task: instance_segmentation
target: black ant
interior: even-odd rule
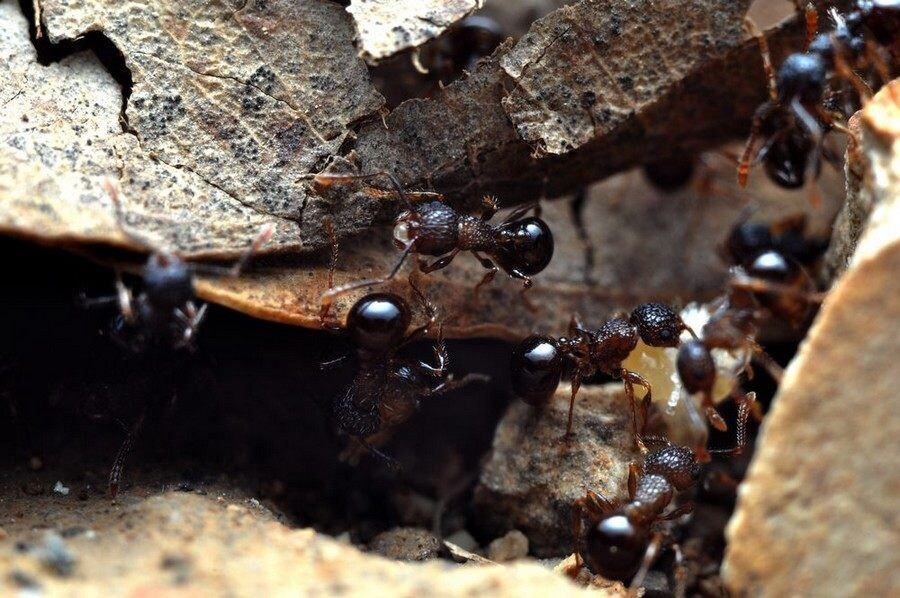
[[[427,322],[407,333],[411,320],[410,308],[402,298],[389,293],[373,293],[360,298],[353,306],[347,315],[346,328],[355,343],[359,366],[351,384],[334,399],[332,410],[334,419],[340,429],[365,449],[380,457],[392,467],[396,467],[394,461],[375,448],[387,440],[395,428],[410,418],[417,410],[422,399],[438,396],[476,381],[488,381],[489,377],[478,374],[469,374],[457,381],[449,371],[449,357],[442,335],[442,326],[438,326],[437,337],[434,347],[435,365],[420,361],[401,358],[396,355],[401,348],[426,335],[436,322],[435,311],[415,285],[411,286],[424,305],[429,317]],[[322,365],[330,366],[347,358],[343,357]],[[355,457],[353,450],[348,448],[347,457]]]
[[[758,41],[769,86],[769,100],[760,106],[754,115],[751,133],[738,166],[738,179],[741,186],[746,186],[751,163],[763,162],[768,177],[783,188],[798,188],[817,177],[821,166],[820,157],[833,158],[827,153],[823,153],[822,143],[826,133],[832,128],[850,134],[846,127],[836,121],[833,113],[825,108],[826,93],[833,74],[851,83],[864,100],[873,92],[852,69],[862,60],[874,66],[886,82],[891,76],[877,52],[865,39],[863,27],[876,27],[891,19],[898,20],[897,2],[876,2],[860,0],[855,11],[844,17],[832,10],[835,27],[834,32],[815,35],[818,20],[813,7],[807,8],[807,50],[788,55],[775,75],[766,38],[749,19],[746,24]],[[896,30],[888,37],[882,37],[883,43],[896,42]],[[755,145],[759,136],[765,139],[763,146],[756,152]]]
[[[680,548],[666,531],[660,528],[659,523],[676,519],[693,511],[693,504],[688,501],[666,513],[665,509],[672,503],[677,493],[687,491],[696,484],[701,474],[700,461],[691,449],[674,445],[666,437],[642,436],[642,444],[644,456],[641,464],[633,463],[629,466],[628,501],[618,505],[590,490],[572,505],[572,521],[576,563],[575,574],[584,565],[593,574],[598,574],[608,579],[630,583],[631,589],[638,588],[666,541],[676,554],[676,595],[683,596],[685,579]],[[737,440],[736,448],[709,452],[740,455],[746,443],[746,425],[751,406],[755,401],[755,393],[748,393],[738,413]]]
[[[771,249],[778,251],[806,267],[814,266],[828,247],[828,239],[810,237],[807,233],[807,217],[803,213],[792,216],[786,217],[772,223],[753,222],[744,219],[734,226],[725,242],[724,247],[727,259],[731,265],[747,267],[759,254]]]
[[[135,296],[117,273],[116,282],[117,294],[109,297],[90,298],[82,297],[81,302],[85,307],[117,305],[119,312],[110,322],[108,333],[113,342],[127,353],[167,361],[172,354],[181,350],[193,351],[198,330],[207,313],[207,304],[197,305],[194,289],[194,275],[198,272],[237,277],[256,252],[272,237],[274,230],[271,226],[265,226],[238,261],[230,268],[189,263],[175,253],[153,250],[141,273],[142,291]],[[115,458],[109,478],[109,492],[112,497],[116,496],[125,461],[146,414],[146,409],[129,431],[123,444]],[[128,238],[147,248],[151,247],[150,243],[125,228],[118,188],[107,181],[104,186],[113,203],[119,227]]]
[[[634,394],[634,385],[642,386],[646,392],[641,404],[645,420],[652,393],[649,382],[639,374],[623,367],[622,363],[635,349],[639,340],[652,347],[675,347],[679,345],[682,331],[690,331],[679,315],[667,306],[659,303],[648,303],[638,306],[627,320],[619,316],[608,321],[595,331],[587,330],[575,315],[570,322],[568,337],[555,338],[541,335],[533,335],[523,340],[514,350],[511,365],[513,389],[518,396],[531,405],[542,406],[554,393],[562,376],[565,358],[573,362],[574,368],[566,434],[571,434],[574,402],[582,380],[599,372],[622,380],[628,397],[631,402],[635,440],[639,445],[637,406]]]
[[[401,250],[400,257],[387,275],[380,278],[363,280],[330,289],[322,295],[322,308],[320,314],[323,320],[335,298],[350,291],[383,283],[395,276],[410,253],[437,257],[431,264],[421,259],[417,265],[424,274],[447,267],[460,251],[470,251],[488,271],[475,287],[475,300],[481,287],[491,281],[499,269],[523,282],[522,296],[532,285],[532,276],[544,270],[552,258],[554,246],[552,233],[547,225],[539,216],[539,205],[532,204],[516,209],[498,225],[488,223],[498,210],[496,198],[484,197],[481,216],[461,214],[442,201],[434,200],[414,205],[394,175],[386,172],[359,175],[319,174],[313,178],[316,184],[324,186],[385,176],[389,180],[406,208],[396,219],[394,230],[395,245]],[[530,210],[535,210],[536,216],[523,217]]]

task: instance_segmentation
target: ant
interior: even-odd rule
[[[436,257],[431,263],[419,259],[418,267],[425,274],[447,267],[460,251],[470,251],[487,271],[474,290],[476,301],[481,287],[493,280],[499,269],[523,283],[522,294],[526,304],[530,305],[524,294],[533,284],[530,277],[544,270],[552,258],[554,247],[552,232],[540,216],[539,204],[530,204],[516,209],[497,226],[489,222],[499,209],[495,198],[488,196],[484,198],[480,216],[461,214],[438,199],[414,205],[393,173],[381,172],[361,175],[319,174],[312,177],[316,184],[327,187],[334,184],[383,177],[388,178],[406,209],[395,219],[394,234],[395,244],[401,251],[399,258],[388,274],[380,278],[363,280],[330,289],[322,295],[320,317],[323,321],[335,299],[339,296],[357,289],[381,284],[393,278],[410,253]],[[523,217],[533,209],[536,216]]]
[[[333,417],[341,431],[347,434],[363,448],[382,459],[393,469],[397,468],[394,460],[375,448],[390,437],[393,429],[405,422],[417,411],[422,399],[438,396],[476,381],[489,382],[489,377],[479,374],[469,374],[457,381],[449,371],[449,356],[442,335],[442,326],[438,326],[437,339],[434,346],[435,365],[422,361],[399,358],[396,353],[406,345],[426,335],[436,321],[435,309],[412,282],[412,288],[425,307],[428,314],[428,322],[407,333],[411,320],[411,309],[401,297],[388,293],[373,293],[360,298],[347,314],[346,328],[356,346],[359,368],[350,385],[335,398],[332,408]],[[328,367],[344,360],[346,356],[321,364]],[[353,451],[348,450],[347,455],[353,457]]]
[[[745,218],[732,228],[724,245],[726,257],[732,265],[747,267],[760,254],[767,250],[775,249],[805,267],[814,266],[827,248],[828,240],[819,238],[810,238],[807,234],[807,218],[804,213],[783,218],[773,223],[750,222]]]
[[[593,574],[598,574],[608,579],[629,583],[632,589],[639,587],[666,540],[675,553],[676,571],[676,595],[683,596],[685,579],[681,551],[668,532],[659,529],[659,523],[676,519],[693,511],[693,504],[688,501],[664,514],[665,509],[672,503],[677,493],[687,491],[699,481],[701,472],[701,461],[690,448],[675,445],[665,438],[654,436],[642,436],[643,462],[630,464],[628,483],[628,501],[618,504],[589,490],[584,497],[575,501],[572,507],[572,521],[576,563],[575,573],[584,565]],[[736,455],[742,453],[746,443],[746,422],[756,398],[754,393],[748,393],[738,412],[737,440],[735,448],[708,452]],[[586,519],[588,524],[586,534],[583,527]]]
[[[533,335],[523,340],[514,350],[511,363],[512,383],[515,393],[527,403],[538,407],[545,404],[555,391],[561,378],[566,358],[574,363],[566,436],[572,431],[574,402],[582,380],[599,372],[623,380],[627,397],[631,400],[635,441],[639,446],[637,406],[634,393],[634,384],[646,390],[641,407],[645,420],[652,392],[649,382],[639,374],[623,367],[622,363],[636,348],[639,340],[652,347],[677,347],[683,330],[694,334],[677,313],[667,306],[659,303],[646,303],[635,308],[628,319],[617,317],[609,320],[595,331],[587,330],[575,315],[570,322],[568,336],[556,339],[549,336]]]
[[[273,226],[265,226],[236,263],[230,268],[189,263],[175,253],[153,250],[145,263],[141,276],[143,289],[136,295],[124,284],[118,272],[116,278],[116,294],[108,297],[89,298],[82,296],[81,304],[86,307],[117,305],[119,313],[110,321],[108,333],[113,342],[127,353],[165,361],[173,354],[181,350],[193,351],[198,330],[207,313],[207,304],[197,305],[194,287],[194,276],[197,272],[236,277],[275,232]],[[117,495],[124,464],[146,415],[146,408],[129,431],[115,458],[110,474],[108,486],[111,498]],[[103,185],[113,203],[119,228],[130,239],[149,250],[152,246],[149,242],[125,228],[118,188],[107,180]]]
[[[789,54],[775,75],[766,38],[749,19],[745,22],[758,41],[769,88],[769,100],[760,106],[754,115],[751,133],[738,166],[738,180],[742,187],[746,186],[751,163],[762,162],[770,179],[784,188],[798,188],[818,177],[821,156],[831,160],[832,156],[822,150],[824,135],[833,128],[853,136],[824,105],[829,84],[834,75],[851,83],[863,100],[872,95],[872,89],[852,70],[851,66],[872,64],[884,82],[890,79],[890,73],[877,51],[865,38],[864,28],[881,31],[881,24],[900,18],[897,2],[885,0],[859,0],[854,11],[844,17],[832,10],[831,15],[835,23],[834,32],[815,34],[819,18],[811,6],[806,9],[807,31],[807,51]],[[883,43],[896,42],[896,28],[891,34],[878,37]],[[757,152],[755,145],[760,136],[767,140]]]

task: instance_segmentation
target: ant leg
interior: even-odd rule
[[[645,452],[643,442],[640,437],[640,431],[637,421],[637,404],[634,394],[633,385],[635,384],[646,389],[646,393],[642,399],[642,402],[648,402],[652,401],[652,389],[650,383],[638,373],[622,368],[619,372],[619,376],[625,384],[626,393],[631,402],[633,419],[633,432],[635,439],[636,446],[643,452]]]
[[[583,213],[586,200],[586,191],[582,187],[575,195],[570,202],[571,218],[584,251],[584,282],[589,285],[594,285],[593,274],[595,267],[595,248],[588,234],[587,229],[584,223]]]
[[[687,570],[684,564],[684,559],[682,551],[678,543],[673,543],[671,547],[674,553],[674,557],[673,574],[675,582],[674,594],[675,598],[685,598],[686,594],[687,574]]]
[[[565,438],[569,438],[572,432],[574,411],[575,398],[580,387],[582,379],[582,371],[579,369],[575,369],[571,383],[571,393],[568,414],[568,420]]]
[[[382,284],[394,278],[409,254],[414,250],[415,239],[406,245],[402,251],[397,261],[388,274],[384,277],[373,279],[367,279],[344,285],[334,288],[322,294],[321,299],[320,314],[324,313],[327,314],[331,305],[337,297],[358,289]]]
[[[115,456],[108,480],[108,491],[111,499],[117,496],[124,467],[127,458],[139,433],[145,419],[147,410],[145,407],[136,421],[128,432],[123,443]]]
[[[271,224],[266,224],[260,231],[235,264],[231,268],[228,272],[228,276],[238,277],[251,260],[261,249],[266,244],[270,241],[274,234],[276,228]],[[331,228],[331,221],[329,217],[326,221],[326,226]]]
[[[714,454],[739,455],[743,453],[747,443],[747,425],[750,413],[757,405],[755,392],[749,392],[739,399],[735,399],[738,404],[738,411],[735,446],[731,449],[717,450],[710,450],[709,453]]]
[[[751,340],[751,346],[753,350],[753,354],[758,364],[760,364],[773,379],[776,383],[780,385],[784,372],[783,368],[759,345],[755,342]]]
[[[762,119],[755,115],[751,126],[751,131],[739,160],[737,168],[737,176],[739,185],[744,189],[747,185],[749,174],[754,155],[756,143],[759,137],[762,124]]]
[[[520,219],[528,212],[534,210],[535,215],[539,216],[541,212],[540,201],[532,201],[514,210],[502,221],[500,225],[508,224]]]
[[[803,10],[805,16],[806,26],[806,37],[803,51],[807,52],[812,41],[818,32],[818,12],[812,2],[809,2]],[[799,2],[798,3],[798,10],[800,9]]]
[[[758,44],[762,61],[764,71],[767,81],[770,99],[776,103],[778,98],[778,93],[774,68],[772,64],[771,55],[767,39],[755,22],[749,17],[745,17],[744,22],[747,32],[756,39]]]
[[[413,281],[411,276],[408,281],[419,301],[423,306],[428,317],[427,322],[411,331],[396,348],[396,350],[424,336],[428,331],[437,321],[437,311],[434,305],[429,301],[421,290]],[[443,344],[443,325],[440,325],[437,342],[441,347]]]
[[[433,396],[447,393],[452,391],[474,383],[490,383],[491,377],[485,374],[475,373],[470,373],[459,379],[455,379],[451,373],[448,379],[432,389],[431,394]]]
[[[573,337],[581,335],[588,332],[581,320],[579,314],[575,313],[571,317],[568,330],[568,334]]]
[[[874,93],[870,86],[849,66],[841,52],[835,52],[834,57],[835,69],[839,75],[851,84],[859,96],[860,101],[864,107],[872,97]]]
[[[665,521],[674,520],[679,518],[694,511],[694,504],[691,502],[687,502],[663,515],[658,518],[659,521]]]
[[[703,393],[702,401],[705,413],[709,422],[716,430],[723,431],[727,431],[727,424],[718,412],[714,403],[710,392],[707,391]]]
[[[869,62],[874,68],[882,82],[882,85],[885,85],[891,81],[890,69],[879,51],[875,43],[871,40],[866,40],[866,57]]]
[[[330,369],[335,367],[349,359],[349,355],[346,355],[333,359],[325,361],[319,363],[319,367],[320,371]]]
[[[419,260],[419,267],[422,273],[426,274],[432,272],[442,269],[449,265],[460,251],[460,249],[454,249],[448,254],[434,261],[429,264],[423,260]]]
[[[492,282],[499,269],[492,260],[489,259],[480,255],[476,252],[473,252],[473,254],[482,266],[488,270],[485,274],[482,279],[475,287],[473,292],[475,303],[479,302],[479,294],[481,287]]]
[[[629,501],[633,500],[636,494],[638,477],[640,473],[640,468],[638,464],[634,463],[629,463],[629,473],[627,485]]]
[[[650,568],[658,555],[663,539],[663,534],[660,532],[655,532],[647,547],[640,567],[629,585],[629,590],[635,590],[640,587]]]
[[[392,173],[385,171],[378,171],[373,173],[356,175],[319,173],[311,177],[314,183],[323,187],[330,187],[331,185],[356,181],[367,180],[378,177],[384,177],[388,179],[393,187],[399,198],[409,209],[412,209],[412,204],[402,185],[397,177]]]
[[[613,511],[615,507],[611,501],[604,497],[588,489],[585,496],[574,501],[571,510],[573,534],[574,545],[573,550],[576,560],[576,573],[581,567],[581,561],[580,548],[582,543],[583,533],[583,517],[586,515],[593,519]]]
[[[116,273],[116,286],[118,305],[121,313],[127,323],[132,324],[136,323],[136,315],[133,306],[133,297],[131,291],[125,285],[121,278],[120,273]]]
[[[521,298],[527,309],[532,312],[536,312],[538,308],[535,304],[531,302],[526,293],[532,288],[533,284],[532,279],[518,270],[515,269],[507,271],[511,278],[522,280],[524,285],[520,291]]]
[[[384,462],[385,465],[393,472],[398,473],[402,471],[402,467],[398,461],[372,445],[363,438],[354,437],[354,440],[360,444],[364,449]]]

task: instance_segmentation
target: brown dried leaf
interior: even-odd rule
[[[439,35],[445,30],[481,6],[483,0],[354,0],[346,10],[354,16],[358,36],[359,56],[373,64],[396,53],[416,47]]]
[[[33,219],[5,201],[4,226],[22,234],[80,238],[120,243],[123,239],[111,216],[110,203],[99,182],[106,176],[118,178],[129,227],[153,243],[193,254],[233,254],[240,251],[265,222],[279,225],[273,248],[299,249],[309,229],[319,230],[321,222],[304,225],[302,215],[309,199],[301,177],[322,168],[348,138],[351,123],[376,112],[382,104],[352,46],[352,23],[342,8],[329,1],[214,2],[210,1],[121,3],[98,0],[48,0],[39,4],[43,32],[55,43],[99,30],[121,51],[134,83],[125,114],[128,123],[118,124],[122,93],[88,56],[68,59],[65,68],[40,68],[14,1],[3,1],[5,41],[15,50],[6,73],[29,82],[0,119],[5,140],[22,139],[2,185],[10,197],[27,197]],[[344,205],[346,218],[362,228],[372,221],[365,205]],[[73,171],[83,175],[75,188],[67,184]],[[78,208],[77,218],[60,217]]]

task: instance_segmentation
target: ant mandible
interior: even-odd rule
[[[346,328],[355,344],[359,364],[357,372],[349,386],[335,398],[332,408],[333,417],[341,431],[350,436],[358,445],[381,458],[392,467],[396,467],[394,460],[378,450],[377,446],[387,441],[395,428],[403,423],[416,412],[422,399],[438,396],[476,381],[488,381],[489,377],[478,374],[469,374],[457,381],[449,371],[449,356],[442,335],[442,326],[438,326],[437,337],[434,347],[435,366],[425,362],[397,357],[397,352],[406,345],[426,335],[436,322],[435,310],[414,284],[410,285],[425,306],[429,319],[425,324],[407,333],[411,320],[410,308],[403,299],[390,293],[375,293],[364,296],[353,305],[347,316]],[[322,365],[330,366],[347,358],[343,357]],[[345,455],[351,458],[356,456],[349,446]]]
[[[576,573],[584,564],[591,573],[601,575],[605,578],[629,583],[632,589],[638,588],[667,539],[676,555],[676,577],[679,587],[684,585],[680,548],[665,531],[658,529],[660,523],[678,518],[693,511],[693,504],[689,502],[664,513],[677,494],[692,488],[700,478],[700,461],[691,449],[674,445],[666,437],[642,436],[643,457],[641,464],[633,463],[629,466],[628,500],[619,505],[589,490],[584,497],[575,501],[572,507],[572,519]],[[751,406],[755,401],[755,393],[748,393],[738,412],[737,440],[735,448],[708,452],[728,454],[741,454],[746,443],[746,425]],[[675,594],[684,595],[683,586]],[[588,523],[586,534],[583,527],[586,519]]]
[[[539,205],[532,204],[516,209],[498,225],[488,223],[498,210],[496,198],[484,197],[481,216],[461,214],[442,201],[434,200],[414,205],[394,174],[382,172],[360,175],[320,174],[313,176],[314,183],[326,187],[334,184],[383,177],[389,180],[406,209],[396,218],[394,229],[395,244],[401,251],[399,258],[388,274],[380,278],[363,280],[330,289],[322,295],[320,317],[324,320],[334,300],[339,296],[357,289],[382,284],[395,276],[410,253],[437,257],[431,264],[421,259],[417,265],[424,274],[447,267],[460,251],[470,251],[488,271],[475,287],[476,301],[481,287],[491,281],[500,268],[510,276],[523,282],[522,295],[532,286],[532,276],[544,270],[552,258],[554,246],[552,232],[539,215]],[[523,217],[530,210],[535,210],[535,216]]]
[[[511,363],[512,383],[515,393],[527,403],[537,406],[545,404],[556,390],[563,372],[565,359],[572,361],[574,366],[566,436],[572,433],[574,402],[582,380],[599,372],[623,380],[627,397],[631,401],[633,430],[636,444],[640,445],[638,430],[638,409],[634,394],[634,384],[646,390],[641,407],[644,421],[650,403],[652,390],[648,381],[636,372],[624,368],[622,362],[635,350],[639,339],[649,346],[660,347],[675,347],[679,345],[681,332],[687,330],[693,334],[678,314],[667,306],[659,303],[646,303],[637,307],[631,314],[629,319],[618,317],[611,319],[594,331],[586,330],[576,315],[572,317],[567,337],[556,338],[542,335],[533,335],[523,340],[514,350]]]
[[[180,350],[194,350],[197,332],[207,313],[207,304],[197,305],[194,287],[194,274],[199,272],[233,277],[238,276],[251,259],[273,235],[275,229],[267,224],[259,233],[237,262],[229,268],[189,263],[173,252],[153,250],[146,262],[141,275],[142,291],[135,296],[116,273],[116,294],[109,297],[87,298],[82,296],[81,303],[86,307],[117,305],[119,313],[110,322],[108,333],[113,342],[128,353],[145,356],[161,358]],[[109,494],[114,498],[117,494],[125,462],[146,415],[145,408],[129,431],[113,462],[108,482]],[[125,228],[118,188],[111,181],[104,181],[104,187],[113,203],[119,228],[129,239],[148,249],[152,247],[151,243]]]

